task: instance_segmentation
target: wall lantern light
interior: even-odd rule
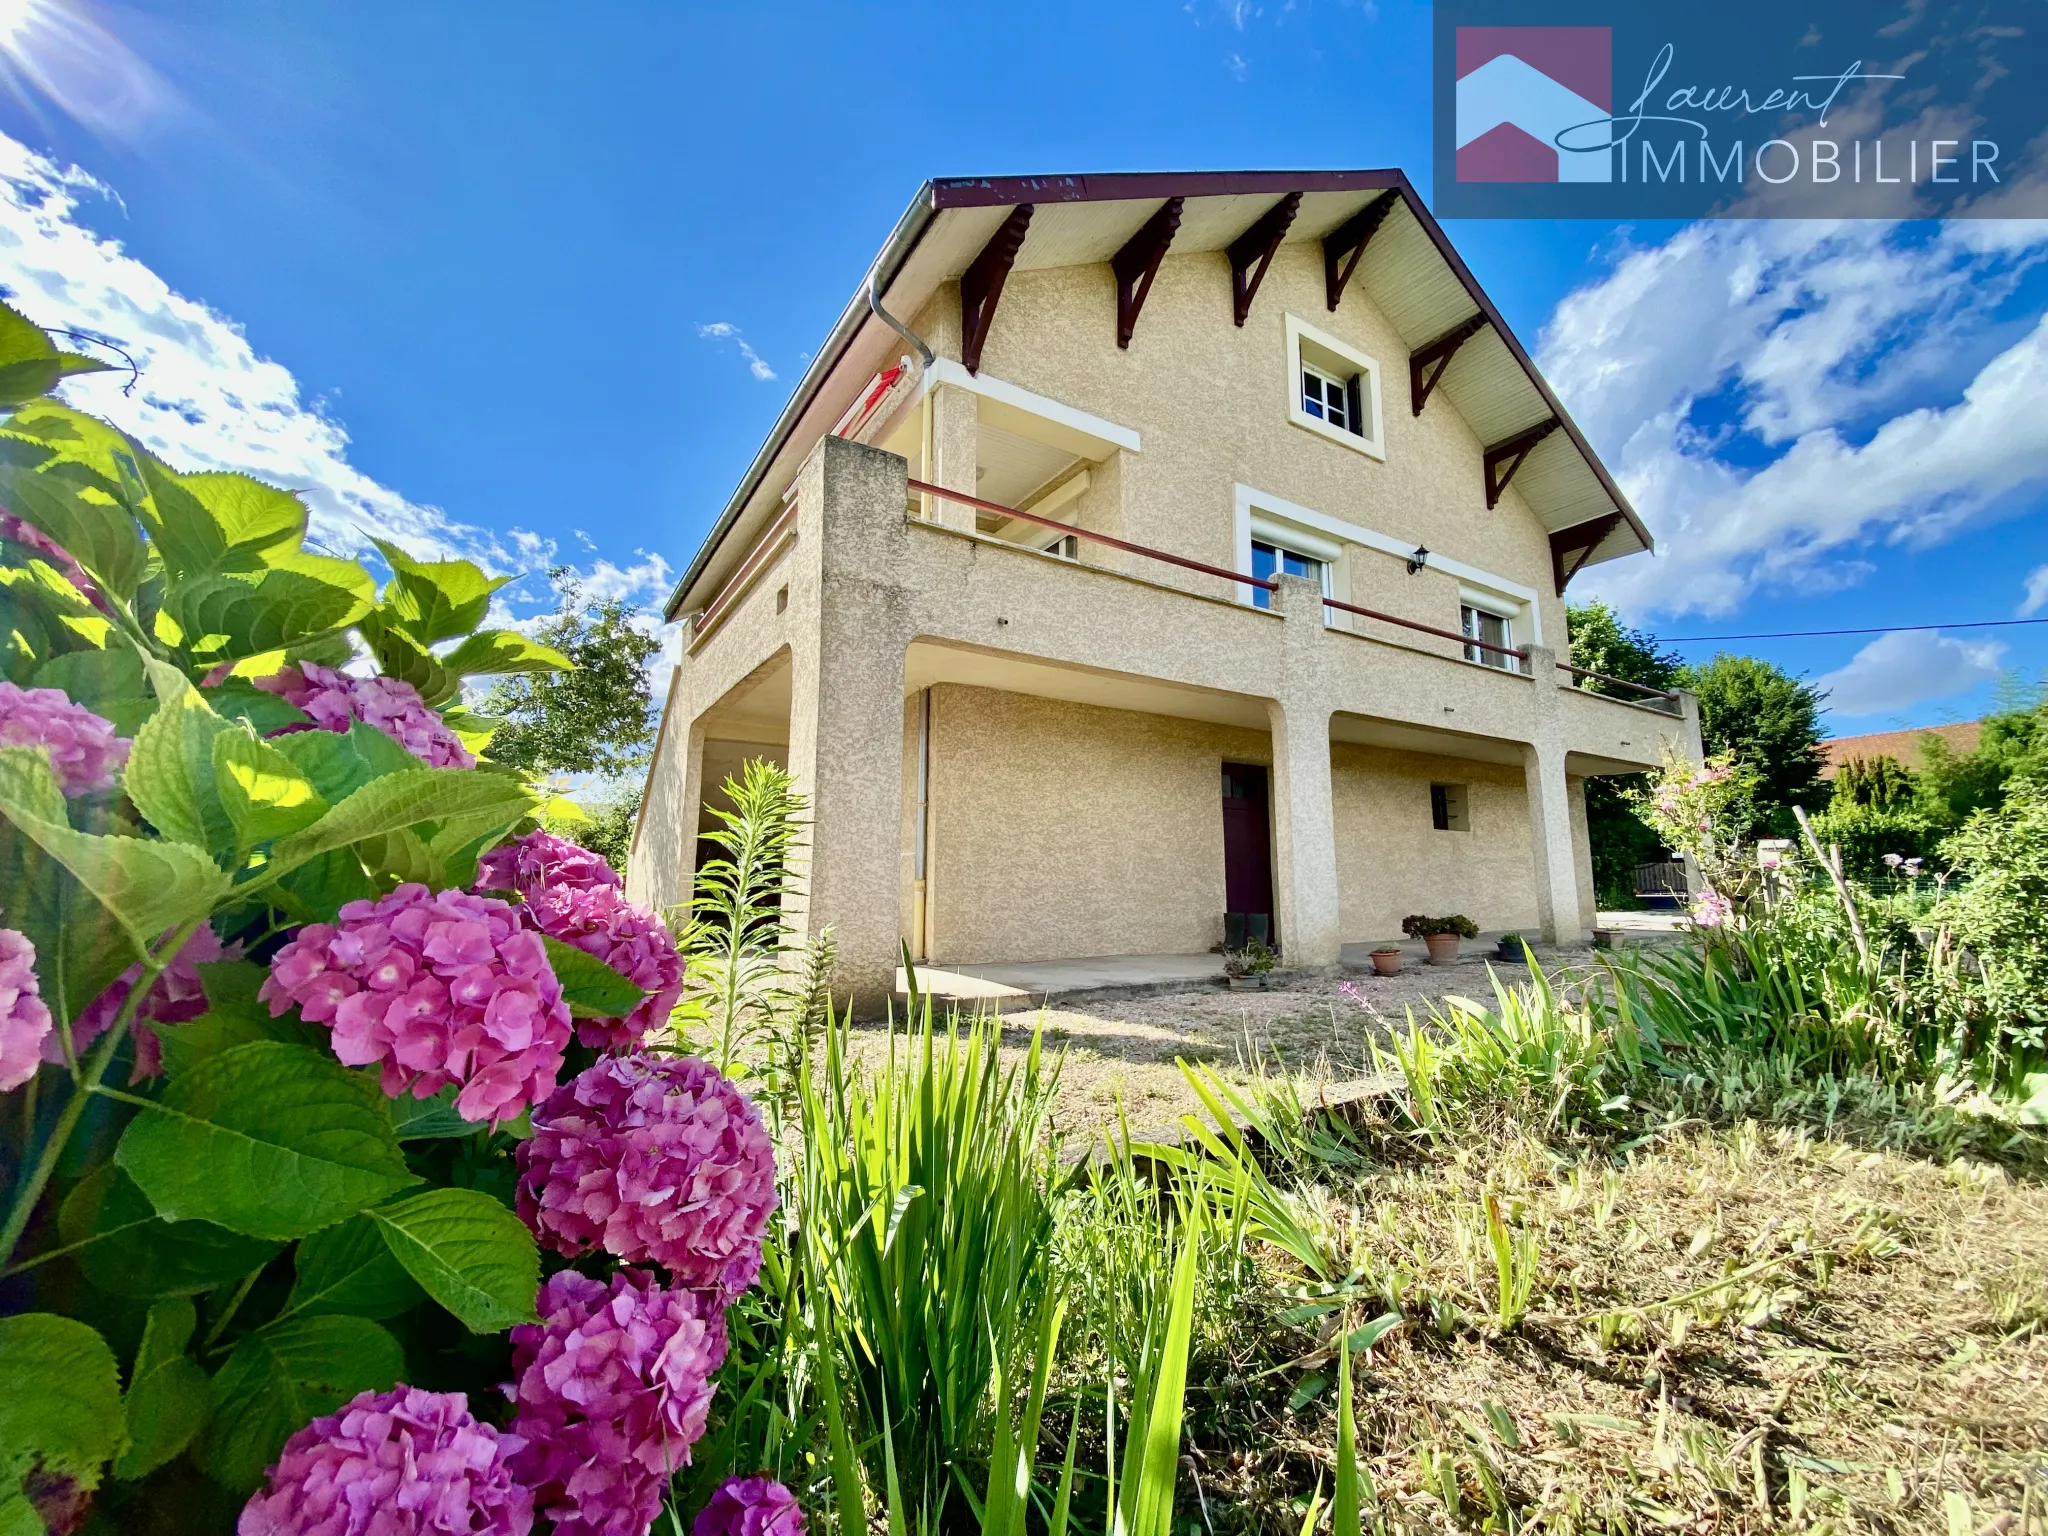
[[[1418,573],[1426,566],[1430,553],[1426,546],[1419,545],[1408,558],[1406,567],[1408,574],[1413,575]]]

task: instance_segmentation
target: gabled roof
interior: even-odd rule
[[[959,279],[1016,206],[1035,207],[1013,271],[1107,262],[1171,198],[1183,199],[1171,254],[1224,250],[1284,197],[1302,194],[1284,243],[1320,241],[1382,199],[1393,199],[1359,260],[1355,277],[1413,353],[1464,331],[1436,386],[1485,444],[1509,446],[1555,422],[1513,470],[1515,488],[1553,538],[1560,580],[1583,565],[1653,548],[1634,510],[1401,171],[1387,170],[1206,172],[938,179],[921,188],[804,375],[723,513],[669,599],[667,614],[676,618],[700,583],[710,591],[745,549],[724,550],[728,534],[773,516],[788,481],[814,442],[828,432],[862,386],[903,344],[870,307],[870,290],[894,316],[913,316],[942,284]]]

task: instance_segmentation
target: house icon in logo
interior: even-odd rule
[[[1606,122],[1612,111],[1612,44],[1610,27],[1457,27],[1455,45],[1457,182],[1610,182],[1613,174]]]

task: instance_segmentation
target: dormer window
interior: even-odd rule
[[[1384,458],[1378,364],[1373,358],[1291,314],[1284,317],[1290,385],[1289,418],[1295,424],[1373,458]]]

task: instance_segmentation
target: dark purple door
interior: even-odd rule
[[[1268,944],[1277,944],[1278,937],[1272,914],[1271,835],[1269,813],[1268,770],[1264,765],[1222,764],[1222,794],[1226,898],[1226,941],[1235,946],[1261,933]]]

